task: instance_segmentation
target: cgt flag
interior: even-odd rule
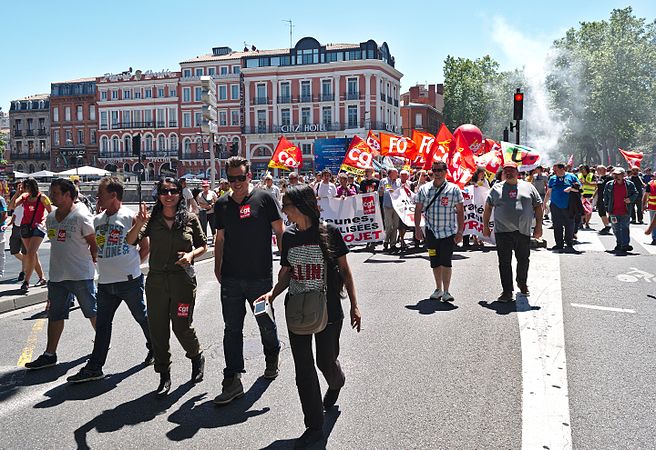
[[[446,162],[448,159],[452,148],[454,144],[454,139],[453,135],[444,124],[442,124],[434,140],[430,149],[425,157],[425,162],[423,166],[423,170],[430,170],[434,162],[438,161],[442,161]]]
[[[453,136],[455,144],[451,148],[447,164],[447,179],[456,184],[462,189],[468,183],[476,169],[476,164],[474,158],[474,153],[468,144],[467,140],[459,128]]]
[[[356,135],[352,139],[341,166],[341,170],[360,176],[364,175],[365,169],[373,168],[373,152],[369,145],[361,138]]]
[[[634,152],[628,151],[618,148],[619,152],[620,152],[627,162],[630,168],[632,167],[636,167],[640,168],[642,159],[644,155],[643,152]]]
[[[405,136],[401,136],[380,132],[380,151],[382,156],[393,156],[400,157],[412,160],[416,157],[417,151],[415,144],[411,139]]]
[[[373,131],[369,130],[366,140],[367,145],[371,148],[374,156],[380,156],[380,140],[379,138]]]
[[[288,170],[296,170],[301,168],[302,162],[302,153],[300,149],[292,144],[283,136],[281,136],[275,150],[271,160],[268,165],[268,168]]]

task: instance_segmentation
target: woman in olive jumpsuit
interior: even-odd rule
[[[127,237],[127,242],[133,244],[145,237],[150,237],[149,271],[145,286],[150,331],[155,360],[154,370],[160,374],[160,383],[155,394],[166,397],[171,387],[170,369],[171,359],[169,343],[171,324],[174,333],[192,363],[192,382],[200,382],[203,378],[205,360],[195,331],[192,326],[192,322],[197,286],[193,262],[198,257],[207,251],[206,237],[202,231],[198,217],[187,210],[180,182],[172,178],[166,178],[157,184],[157,201],[150,215],[146,205],[142,204],[134,224]]]

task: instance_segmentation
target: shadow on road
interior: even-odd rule
[[[228,426],[246,422],[249,418],[261,415],[269,411],[269,406],[258,410],[249,410],[269,387],[270,381],[260,376],[241,399],[237,399],[222,407],[218,407],[210,400],[206,400],[207,392],[191,398],[181,405],[179,409],[171,414],[168,420],[179,425],[165,434],[172,441],[181,441],[192,438],[203,428],[215,428]],[[196,405],[196,403],[204,400],[203,403]]]
[[[419,312],[419,314],[426,315],[432,314],[438,312],[453,311],[459,307],[452,303],[439,301],[431,299],[424,299],[419,301],[416,305],[405,305],[405,309],[414,310]]]
[[[10,289],[12,290],[8,290],[0,292],[0,297],[9,296],[16,296],[27,295],[20,289]]]
[[[337,420],[341,414],[341,411],[337,408],[333,408],[325,413],[324,420],[324,425],[323,429],[324,433],[324,440],[321,442],[306,448],[317,450],[326,448],[328,438],[332,432]],[[291,439],[277,440],[265,447],[260,450],[281,449],[293,449],[297,438],[293,438]]]
[[[84,363],[88,359],[89,355],[84,355],[72,361],[58,363],[58,364],[52,367],[38,370],[25,370],[25,376],[22,381],[21,386],[29,386],[53,382],[67,373],[72,368]]]
[[[95,429],[99,433],[115,432],[126,426],[131,426],[150,421],[167,410],[183,397],[195,384],[190,381],[170,392],[168,396],[159,400],[153,392],[148,392],[140,397],[120,405],[113,409],[104,411],[98,416],[80,427],[74,431],[74,437],[78,449],[90,449],[87,440],[88,433]]]
[[[521,294],[517,294],[516,301],[514,302],[501,302],[497,300],[492,302],[484,301],[479,301],[478,304],[483,307],[495,311],[499,315],[509,315],[507,314],[518,312],[518,313],[531,311],[540,310],[541,306],[533,306],[528,303],[528,298]]]
[[[66,383],[56,387],[44,393],[45,396],[50,398],[35,405],[34,408],[48,408],[57,406],[67,401],[73,401],[88,400],[103,395],[116,388],[120,382],[146,368],[143,364],[138,364],[123,372],[113,374],[109,374],[100,380],[80,384]]]

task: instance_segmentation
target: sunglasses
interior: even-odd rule
[[[431,168],[432,172],[444,172],[447,170],[443,168],[433,168],[432,170]]]
[[[237,181],[242,182],[246,181],[247,177],[247,175],[243,174],[245,175],[239,175],[233,176],[229,175],[227,176],[228,182],[232,183]]]
[[[178,189],[176,188],[164,188],[159,190],[159,195],[169,195],[167,194],[175,195],[180,193]]]

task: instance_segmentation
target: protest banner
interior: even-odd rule
[[[408,195],[405,189],[401,188],[390,191],[390,197],[394,208],[401,220],[406,226],[414,228],[415,226],[414,215],[415,211],[414,194]],[[423,215],[422,216],[420,226],[425,227]]]
[[[490,220],[490,228],[493,234],[488,238],[483,236],[483,215],[485,202],[490,190],[488,187],[469,185],[463,189],[464,205],[464,235],[471,235],[476,236],[485,242],[495,244],[494,235],[494,231],[493,212]]]

